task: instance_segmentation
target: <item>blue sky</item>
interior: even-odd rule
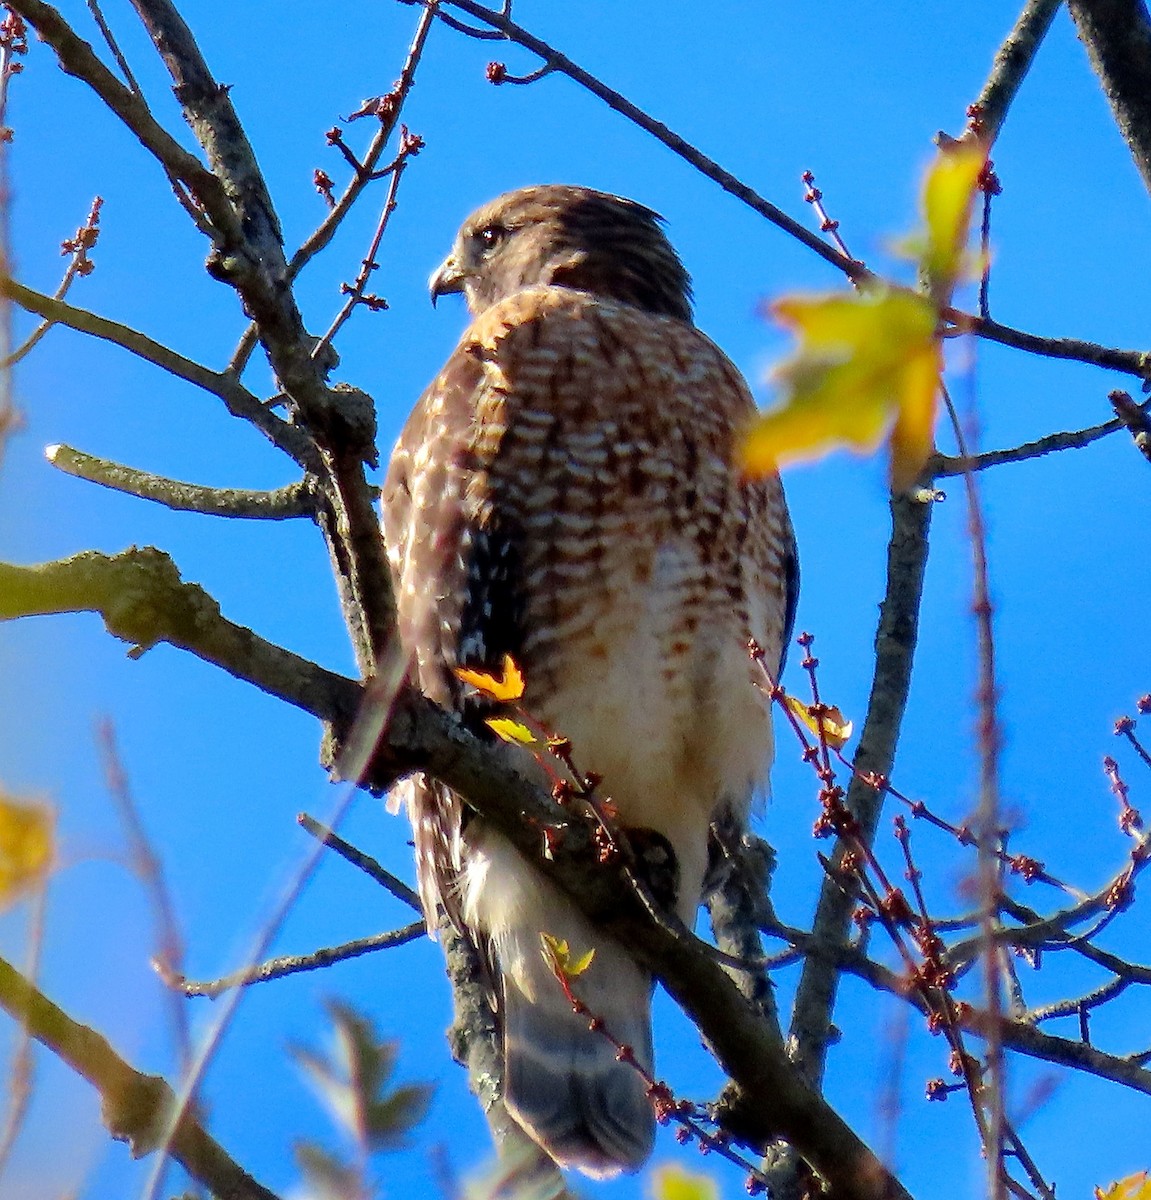
[[[177,902],[194,977],[232,969],[308,847],[294,814],[327,814],[337,799],[317,764],[315,723],[190,657],[161,646],[134,663],[90,615],[0,627],[0,783],[58,806],[62,865],[51,891],[42,977],[51,996],[147,1070],[171,1070],[165,999],[147,964],[155,933],[102,778],[93,722],[113,720],[127,772]],[[957,133],[1014,13],[1005,5],[780,5],[518,1],[516,17],[802,220],[801,175],[810,167],[854,254],[879,270],[901,270],[889,246],[914,224],[918,183],[938,128]],[[464,326],[463,306],[427,304],[426,278],[475,204],[527,182],[573,181],[632,196],[659,210],[695,281],[698,324],[724,347],[766,401],[766,372],[788,341],[757,314],[764,297],[839,286],[835,272],[588,95],[557,76],[526,88],[488,85],[483,68],[495,56],[519,73],[535,66],[527,54],[435,29],[404,119],[428,144],[406,174],[373,286],[390,300],[387,314],[359,313],[341,335],[339,377],[376,397],[383,453]],[[1151,687],[1144,604],[1151,582],[1151,475],[1124,436],[983,476],[1001,671],[1005,802],[1020,815],[1016,845],[1085,889],[1102,885],[1126,854],[1099,760],[1118,749],[1110,725]],[[301,521],[268,525],[177,514],[60,475],[43,461],[43,446],[59,442],[181,479],[264,488],[290,482],[292,466],[210,397],[81,334],[55,329],[16,376],[23,428],[10,442],[0,478],[0,559],[33,563],[91,548],[159,545],[219,600],[228,616],[334,669],[352,670],[321,538]],[[1066,16],[1060,14],[993,153],[1005,191],[995,204],[992,308],[999,320],[1036,332],[1139,347],[1151,308],[1151,208]],[[58,252],[99,192],[105,199],[97,269],[70,298],[220,368],[245,325],[231,293],[202,273],[204,246],[133,139],[36,42],[11,93],[13,236],[17,277],[52,292],[63,264]],[[323,997],[347,997],[400,1042],[400,1075],[437,1082],[438,1098],[410,1153],[381,1163],[388,1196],[434,1195],[431,1148],[439,1142],[462,1175],[487,1157],[484,1128],[441,1038],[450,1011],[436,947],[424,942],[249,992],[205,1087],[215,1134],[264,1183],[290,1190],[292,1139],[326,1133],[319,1107],[284,1051],[288,1041],[323,1042]],[[344,176],[322,132],[395,79],[418,14],[386,0],[319,17],[314,6],[200,1],[184,9],[257,147],[292,247],[324,216],[310,172]],[[883,463],[838,455],[785,476],[804,568],[799,625],[816,633],[824,692],[858,720],[864,713],[888,528]],[[919,658],[895,779],[956,822],[972,809],[975,781],[970,555],[960,485],[936,510]],[[1029,1149],[1067,1197],[1149,1164],[1150,1101],[1054,1068],[1022,1063],[1013,1077],[1019,1106],[1037,1077],[1055,1076],[1059,1087],[1023,1128]],[[1000,447],[1107,419],[1106,393],[1133,380],[980,344],[953,381],[959,402],[978,406],[981,446]],[[102,1134],[92,1091],[42,1054],[32,1119],[4,1193],[19,1197],[133,1195],[143,1171]],[[945,1072],[944,1048],[911,1021],[895,1160],[914,1194],[949,1194],[978,1196],[983,1173],[965,1105],[923,1103],[923,1080]],[[876,1145],[887,1137],[876,1097],[891,1071],[898,1006],[846,981],[828,1085],[831,1100]],[[789,922],[807,920],[819,881],[813,788],[784,734],[762,832],[780,852],[775,904]],[[296,953],[406,923],[409,915],[348,865],[325,861],[275,948]],[[369,199],[298,285],[311,329],[326,328],[370,238],[382,192]],[[692,1031],[663,1002],[657,1037],[660,1067],[684,1094],[707,1099],[717,1078]],[[404,824],[366,796],[356,802],[345,833],[404,878],[412,878]],[[161,120],[191,144],[160,68],[125,3],[106,9]],[[969,861],[927,830],[915,832],[939,912],[958,912]],[[1148,1007],[1130,993],[1094,1025],[1101,1043],[1122,1052],[1146,1048]],[[1031,1003],[1092,985],[1054,959],[1025,981]],[[1109,944],[1146,962],[1151,956],[1145,916],[1120,919]],[[0,948],[21,957],[23,912],[0,919]],[[1126,759],[1134,802],[1151,809],[1147,779]],[[634,1178],[598,1190],[613,1199],[645,1194]],[[97,37],[83,4],[61,6],[87,37]],[[715,1164],[725,1196],[741,1194],[738,1175]],[[248,381],[266,392],[267,370],[256,363]],[[210,1002],[195,1002],[193,1021],[211,1020]],[[668,1136],[656,1158],[678,1153]]]

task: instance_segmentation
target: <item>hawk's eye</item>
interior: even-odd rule
[[[485,250],[490,250],[504,238],[508,231],[503,226],[496,224],[491,224],[480,229],[476,236]]]

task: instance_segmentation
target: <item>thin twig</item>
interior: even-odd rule
[[[22,15],[54,50],[64,71],[87,84],[158,161],[168,175],[181,181],[211,219],[214,234],[234,238],[240,234],[238,220],[220,180],[193,155],[187,152],[155,119],[141,96],[119,81],[97,57],[89,44],[78,36],[56,9],[41,0],[13,0],[8,6]],[[212,228],[200,222],[200,229],[207,231]]]
[[[1024,332],[993,320],[988,320],[950,307],[943,314],[955,325],[958,332],[968,332],[990,341],[1041,356],[1074,361],[1124,373],[1146,380],[1151,378],[1151,352],[1113,348],[1080,339],[1044,337]]]
[[[393,895],[417,912],[422,912],[422,906],[417,892],[384,868],[377,860],[360,850],[306,813],[299,813],[296,821],[306,832],[334,850],[346,860],[364,872]]]
[[[937,479],[963,474],[968,471],[978,471],[1003,464],[1021,462],[1064,450],[1083,448],[1123,428],[1123,423],[1117,419],[1076,431],[1055,432],[1033,441],[1007,449],[982,452],[968,457],[937,455],[932,461],[930,468],[932,476]]]
[[[341,196],[336,200],[323,221],[290,258],[286,278],[292,283],[312,259],[330,244],[340,226],[369,183],[402,112],[405,101],[415,82],[416,70],[423,53],[427,38],[436,16],[436,1],[431,0],[422,11],[398,81],[389,96],[393,103],[380,110],[380,123],[360,163],[360,170],[355,172]],[[257,343],[257,328],[253,322],[245,331],[228,365],[228,373],[238,376],[242,374]]]
[[[64,445],[52,445],[45,448],[45,457],[56,468],[68,474],[114,490],[159,503],[171,509],[232,518],[276,520],[315,516],[317,505],[314,482],[311,477],[275,490],[261,490],[211,487],[174,480],[85,453]]]
[[[27,311],[43,317],[55,324],[61,324],[115,344],[170,373],[209,392],[222,400],[229,413],[254,425],[273,443],[305,467],[315,464],[315,451],[305,434],[273,413],[233,377],[210,369],[128,326],[40,293],[9,278],[0,277],[0,294],[9,298]]]
[[[20,1021],[16,1043],[12,1050],[7,1091],[7,1109],[0,1137],[0,1182],[3,1177],[25,1122],[33,1096],[33,1079],[35,1064],[32,1053],[32,1035],[27,1021]],[[39,973],[44,942],[45,918],[47,899],[47,878],[43,877],[37,883],[30,900],[26,977],[35,984]]]
[[[325,947],[305,955],[276,957],[211,981],[192,981],[177,972],[159,970],[167,986],[187,997],[207,997],[213,999],[227,991],[282,978],[293,974],[326,968],[336,963],[374,952],[406,944],[425,934],[425,923],[421,920],[392,931],[354,940],[332,947]]]
[[[389,186],[377,225],[367,252],[361,263],[361,267],[353,284],[344,284],[342,289],[347,299],[324,334],[316,342],[311,353],[317,359],[327,351],[337,334],[350,317],[357,306],[364,305],[375,311],[386,309],[387,303],[380,297],[367,293],[367,285],[373,272],[378,269],[377,255],[391,217],[397,205],[397,197],[400,181],[411,157],[418,153],[423,144],[419,137],[413,137],[404,126],[399,151],[392,164],[381,173],[390,175]]]
[[[539,57],[550,68],[565,75],[660,142],[724,190],[806,246],[850,278],[860,278],[867,274],[864,268],[763,197],[663,123],[650,116],[628,100],[623,95],[580,67],[565,55],[514,22],[501,11],[490,9],[472,0],[443,0],[442,6],[458,9]],[[406,3],[428,4],[432,0],[402,0]],[[452,20],[441,11],[440,19]]]
[[[183,969],[184,948],[174,904],[166,882],[161,861],[153,848],[128,783],[128,778],[118,751],[114,728],[110,720],[103,720],[97,727],[97,737],[103,757],[106,786],[117,808],[127,839],[131,864],[149,899],[156,927],[159,959],[167,970],[179,972]],[[185,1006],[173,999],[169,1011],[181,1070],[186,1070],[191,1056],[191,1037]]]
[[[76,278],[90,274],[95,264],[88,254],[95,247],[99,234],[99,219],[103,201],[98,195],[93,201],[86,220],[78,229],[74,237],[61,243],[63,252],[70,255],[70,261],[53,297],[57,301],[64,300]],[[21,344],[3,360],[2,366],[7,369],[18,363],[30,353],[52,327],[55,322],[50,319],[44,319]]]

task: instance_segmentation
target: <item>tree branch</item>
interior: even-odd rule
[[[89,44],[79,37],[56,9],[41,0],[13,0],[9,7],[21,15],[53,49],[64,72],[87,84],[159,162],[168,174],[182,181],[209,215],[218,234],[235,236],[238,222],[219,180],[197,158],[186,151],[156,122],[143,98],[119,81],[97,57]]]
[[[580,67],[565,55],[512,21],[505,11],[490,9],[472,0],[443,0],[441,7],[456,8],[499,33],[507,40],[523,47],[543,60],[549,71],[563,74],[649,134],[727,192],[810,249],[852,279],[864,278],[869,274],[861,263],[851,259],[755,191],[668,127],[631,103],[623,95]],[[431,4],[433,0],[400,0],[405,3]],[[454,28],[470,32],[453,22]]]
[[[0,1006],[67,1065],[93,1085],[101,1095],[102,1120],[114,1139],[127,1142],[135,1158],[154,1152],[176,1098],[162,1077],[140,1073],[120,1057],[103,1036],[76,1022],[21,976],[6,960],[0,958]],[[277,1200],[274,1194],[241,1169],[195,1119],[185,1113],[172,1135],[167,1152],[220,1200]]]
[[[288,424],[265,406],[232,376],[212,370],[130,327],[33,290],[11,278],[0,274],[0,294],[12,300],[27,312],[117,345],[173,375],[207,391],[221,399],[230,414],[254,425],[273,443],[305,467],[316,464],[315,449],[302,431]]]
[[[932,461],[929,468],[933,478],[938,479],[986,469],[998,465],[1025,461],[1063,450],[1083,448],[1123,428],[1123,423],[1117,419],[1077,431],[1056,432],[1039,439],[1008,449],[983,452],[969,457],[937,454]]]
[[[759,1146],[781,1137],[793,1144],[829,1182],[837,1200],[899,1200],[907,1194],[841,1118],[803,1082],[756,1009],[741,994],[709,952],[666,913],[658,920],[645,910],[628,881],[625,863],[602,863],[592,825],[577,822],[521,772],[519,752],[507,745],[485,743],[417,692],[409,688],[399,696],[377,754],[362,782],[384,789],[401,773],[414,769],[426,771],[456,791],[572,897],[577,906],[622,943],[659,979],[700,1029],[734,1086],[727,1114],[735,1134]],[[336,744],[351,730],[363,687],[268,643],[224,618],[215,602],[196,585],[182,583],[170,559],[155,550],[131,550],[114,558],[92,553],[31,569],[0,565],[0,618],[61,611],[99,611],[114,634],[143,647],[162,640],[183,648],[333,724]],[[557,850],[542,837],[541,829],[564,825],[564,844]]]
[[[892,499],[892,533],[888,551],[887,585],[876,636],[876,664],[867,712],[846,803],[859,822],[859,838],[870,846],[882,807],[882,792],[864,782],[863,773],[890,776],[910,685],[928,543],[931,505],[905,496]],[[796,997],[790,1031],[794,1058],[806,1077],[817,1085],[822,1080],[830,1038],[831,1021],[838,984],[838,970],[829,955],[821,955],[805,961]],[[838,870],[848,847],[841,839],[833,852],[831,869],[823,882],[812,931],[818,944],[834,948],[845,946],[857,890],[844,882],[848,876]]]
[[[1151,378],[1151,352],[1111,348],[1080,339],[1043,337],[1023,332],[988,318],[982,318],[957,310],[944,310],[948,319],[954,321],[959,330],[972,333],[986,340],[1046,357],[1076,361],[1128,374],[1145,380]]]
[[[329,947],[324,947],[305,955],[280,956],[235,972],[213,981],[193,981],[180,974],[161,970],[161,976],[166,984],[188,997],[205,996],[212,999],[231,989],[274,980],[298,973],[327,968],[336,963],[381,950],[407,944],[425,933],[424,921],[420,920],[398,929]]]
[[[309,478],[272,491],[232,488],[217,488],[187,483],[126,466],[60,444],[45,448],[45,455],[53,466],[67,474],[137,497],[154,501],[172,509],[222,517],[273,520],[281,520],[300,517],[314,517],[316,509],[314,482]]]
[[[393,640],[395,624],[390,572],[363,464],[377,463],[375,410],[370,398],[355,388],[326,385],[327,362],[312,358],[313,338],[308,334],[290,286],[279,221],[259,165],[226,89],[213,77],[188,26],[169,0],[132,0],[174,83],[176,96],[238,219],[208,264],[210,273],[233,286],[254,321],[277,379],[316,442],[320,457],[323,500],[318,519],[331,557],[346,622],[362,676],[372,675]]]
[[[1092,66],[1099,78],[1121,133],[1127,143],[1146,188],[1151,192],[1151,18],[1144,0],[1068,0],[1068,8]]]
[[[991,144],[996,139],[1008,112],[1060,5],[1061,0],[1028,0],[1014,26],[995,54],[992,70],[972,108],[977,111],[974,120],[980,133]]]
[[[1151,1071],[1126,1058],[1110,1054],[1088,1044],[1043,1033],[1027,1022],[1000,1018],[998,1032],[1003,1046],[1027,1055],[1078,1070],[1151,1094]],[[805,931],[775,923],[764,929],[769,935],[782,938],[807,956],[826,959],[838,969],[856,976],[876,989],[896,996],[915,1006],[924,1016],[931,1016],[930,1008],[923,996],[901,975],[846,944],[831,946]],[[986,1013],[968,1005],[956,1005],[955,1018],[964,1030],[985,1037],[990,1019]]]
[[[270,643],[221,616],[218,603],[196,584],[183,582],[172,560],[158,549],[132,548],[114,556],[89,551],[65,560],[27,567],[0,563],[0,619],[68,612],[100,612],[110,633],[134,646],[134,658],[161,641],[181,648],[328,722],[347,727],[354,715],[362,693],[358,684]]]

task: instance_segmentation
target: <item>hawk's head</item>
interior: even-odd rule
[[[462,226],[449,257],[429,280],[433,303],[442,293],[463,292],[473,316],[522,288],[540,285],[555,285],[591,292],[658,314],[691,322],[690,278],[662,230],[660,215],[633,201],[578,186],[546,185],[519,189],[497,198],[473,213]]]

